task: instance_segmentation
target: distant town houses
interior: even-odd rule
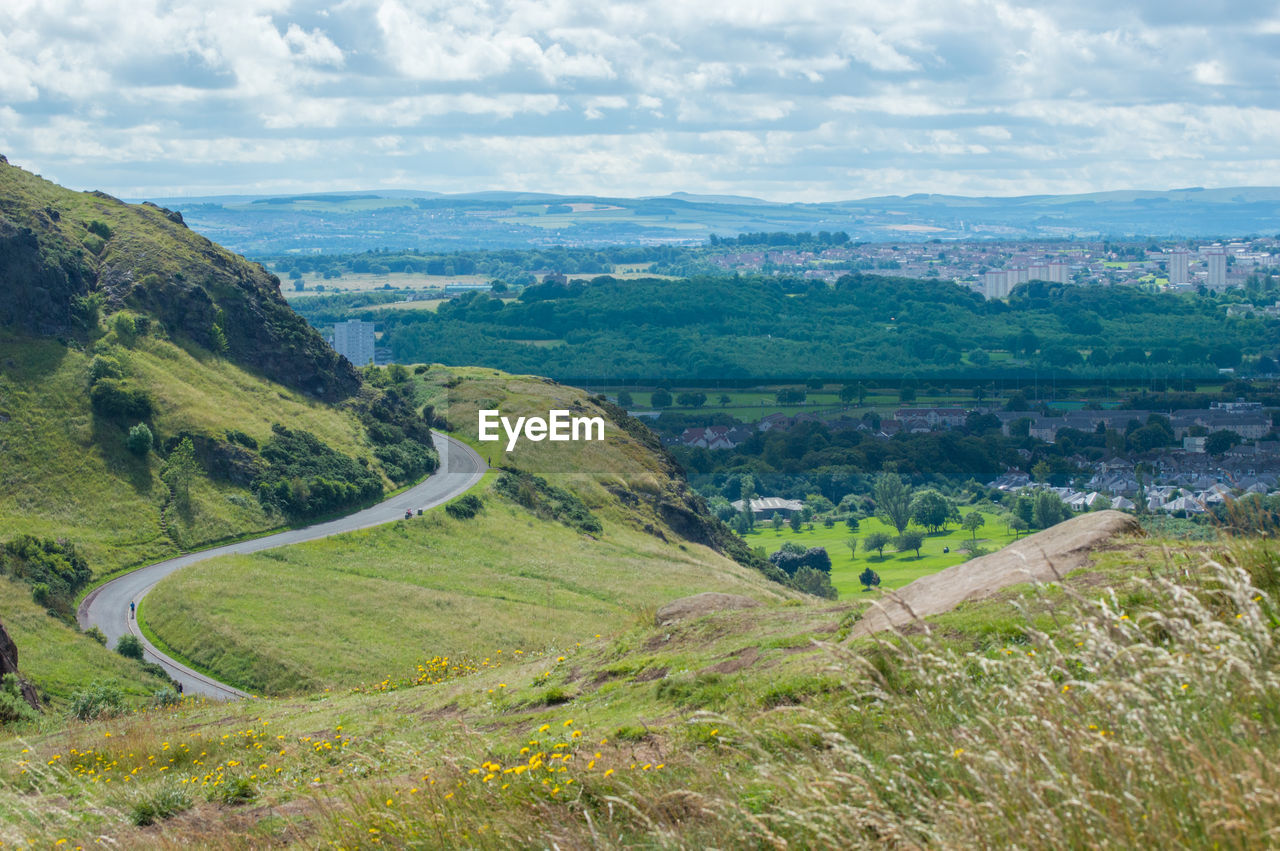
[[[1217,431],[1232,431],[1245,440],[1256,440],[1266,436],[1272,429],[1270,417],[1259,408],[1233,408],[1221,407],[1193,410],[1178,410],[1171,413],[1136,410],[1076,411],[1054,416],[1025,412],[994,412],[1002,424],[1002,430],[1007,435],[1014,423],[1024,419],[1030,420],[1028,432],[1031,437],[1048,442],[1056,440],[1060,432],[1067,429],[1093,433],[1100,428],[1124,432],[1130,422],[1135,421],[1144,425],[1153,413],[1168,417],[1176,439],[1181,440],[1197,427],[1209,433]]]
[[[681,434],[680,443],[685,446],[705,448],[711,450],[728,450],[733,449],[753,436],[753,432],[749,428],[743,427],[710,426],[703,428],[688,428]]]

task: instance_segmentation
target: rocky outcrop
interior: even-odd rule
[[[759,607],[761,602],[745,596],[718,592],[704,592],[694,595],[678,599],[661,607],[655,615],[655,621],[658,626],[666,626],[688,619],[722,611]]]
[[[0,624],[0,677],[11,673],[19,680],[21,693],[24,699],[36,712],[41,710],[40,702],[33,686],[21,678],[18,668],[18,653],[17,648],[2,624]]]
[[[882,630],[901,627],[925,617],[949,611],[963,602],[988,598],[1003,588],[1020,583],[1060,581],[1070,572],[1084,565],[1090,554],[1122,535],[1137,532],[1140,528],[1136,518],[1118,511],[1107,510],[1082,515],[1020,540],[996,552],[918,579],[895,592],[888,592],[871,607],[849,633],[851,638],[868,635]]]
[[[280,292],[280,281],[261,266],[227,251],[188,229],[179,214],[152,204],[126,204],[102,192],[78,193],[64,189],[14,166],[0,163],[0,326],[13,326],[28,334],[61,337],[81,335],[96,325],[99,307],[109,311],[126,307],[153,317],[171,337],[186,339],[279,382],[329,402],[345,400],[359,391],[363,383],[355,369],[322,341],[321,336],[290,308]]]

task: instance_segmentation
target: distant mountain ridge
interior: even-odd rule
[[[242,253],[259,256],[301,251],[335,253],[383,249],[447,250],[575,245],[698,243],[713,235],[725,236],[764,231],[846,231],[855,241],[902,242],[936,239],[1066,240],[1088,238],[1217,238],[1280,233],[1280,186],[1165,189],[1161,190],[1115,190],[1082,194],[979,197],[934,194],[892,195],[840,201],[783,203],[740,196],[679,193],[636,198],[499,191],[454,194],[391,190],[263,196],[175,197],[155,199],[160,205],[180,210],[191,226]]]

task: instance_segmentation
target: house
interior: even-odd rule
[[[805,505],[799,500],[791,500],[775,497],[764,497],[750,500],[751,510],[756,519],[769,519],[776,513],[785,518],[796,512],[802,511]],[[740,513],[743,509],[744,503],[741,499],[731,503],[732,507]]]
[[[680,441],[683,445],[690,447],[699,447],[711,450],[724,450],[736,448],[738,442],[733,439],[730,428],[726,426],[712,426],[704,428],[686,428],[682,434]]]
[[[794,423],[793,418],[786,414],[782,413],[776,413],[762,417],[758,424],[759,431],[768,431],[774,429],[785,431],[791,428]]]
[[[932,407],[933,408],[902,408],[895,411],[894,419],[902,423],[922,421],[926,426],[923,430],[927,431],[939,428],[953,428],[963,426],[966,420],[966,414],[965,409]],[[911,431],[917,430],[912,426]]]

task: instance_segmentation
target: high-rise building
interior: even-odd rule
[[[1225,249],[1210,249],[1206,255],[1208,271],[1207,278],[1207,286],[1211,288],[1226,288],[1227,259]]]
[[[1190,282],[1189,267],[1190,252],[1185,249],[1176,249],[1169,254],[1168,267],[1169,283],[1174,285],[1181,284],[1186,284]]]
[[[365,366],[374,362],[375,324],[358,320],[349,320],[333,325],[333,348],[355,366]]]
[[[1048,265],[1049,273],[1047,280],[1056,283],[1067,283],[1069,276],[1069,267],[1067,263],[1061,262],[1053,262]]]
[[[1010,288],[1008,273],[1001,271],[989,271],[984,274],[983,281],[983,294],[986,299],[995,299],[1004,298],[1008,295]]]

